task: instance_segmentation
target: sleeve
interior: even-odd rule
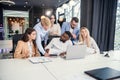
[[[41,39],[39,31],[38,31],[35,29],[37,32],[36,43],[39,51],[44,55],[45,54],[45,50],[43,49],[42,45],[41,41],[42,43]]]
[[[49,32],[47,32],[45,36],[45,45],[46,45],[48,40]]]
[[[80,28],[76,27],[73,33],[76,35],[76,39],[78,39],[79,34],[80,30]]]
[[[66,45],[64,49],[63,49],[61,53],[64,52],[66,52],[68,47],[73,45],[71,40],[68,40]]]
[[[18,41],[18,43],[15,50],[14,57],[15,58],[22,58],[22,53],[21,55],[23,45],[22,41]]]
[[[73,44],[71,40],[68,40],[67,47],[70,46],[74,45]]]
[[[78,38],[80,30],[80,28],[77,28],[76,34],[77,38]]]
[[[71,40],[69,42],[69,46],[72,46],[73,44]]]
[[[93,49],[95,49],[96,54],[97,53],[101,53],[100,52],[99,48],[97,44],[93,38],[91,38],[91,45]]]
[[[61,35],[61,29],[59,24],[57,24],[58,28],[58,35]]]
[[[50,42],[45,48],[46,49],[50,49],[52,46],[54,42],[54,37]]]
[[[61,33],[62,35],[65,31],[66,23],[64,22],[61,29]]]
[[[41,56],[40,55],[40,54],[37,48],[36,50],[35,57]]]

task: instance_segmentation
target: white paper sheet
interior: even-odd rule
[[[42,63],[47,62],[51,62],[51,60],[47,57],[32,57],[28,59],[30,62],[35,63]]]

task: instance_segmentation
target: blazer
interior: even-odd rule
[[[14,58],[28,58],[29,57],[29,53],[31,52],[29,51],[29,47],[27,42],[22,41],[22,40],[18,41],[18,43],[15,50],[15,49]],[[36,51],[35,50],[34,46],[32,47],[32,52],[35,54],[32,54],[32,57],[35,57],[35,56],[37,57],[37,56],[40,56],[40,54],[36,48]],[[37,52],[35,53],[35,52]],[[33,44],[32,45],[33,45]]]

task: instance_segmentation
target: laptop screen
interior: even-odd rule
[[[66,55],[66,59],[80,59],[85,57],[86,53],[86,45],[72,45],[74,46],[69,46],[67,49]]]

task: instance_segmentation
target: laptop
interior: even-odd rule
[[[118,71],[114,69],[108,67],[104,67],[104,68],[95,69],[93,70],[85,71],[85,73],[89,75],[90,76],[91,76],[96,79],[99,80],[110,80],[118,78],[120,78],[120,71]]]
[[[62,58],[69,60],[72,59],[80,59],[85,57],[86,53],[86,45],[72,45],[74,46],[69,46],[67,49],[66,55]]]

